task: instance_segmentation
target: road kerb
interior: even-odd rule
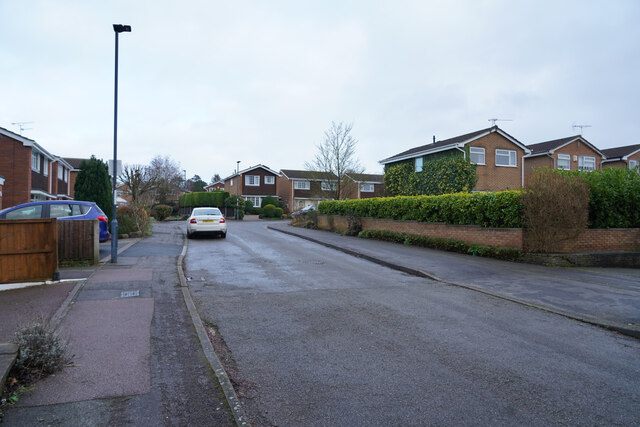
[[[226,372],[210,341],[199,314],[192,298],[185,276],[183,269],[183,261],[187,251],[189,242],[185,241],[181,255],[178,258],[177,264],[182,294],[190,314],[204,353],[214,372],[234,417],[237,426],[250,426],[248,419],[240,401]]]

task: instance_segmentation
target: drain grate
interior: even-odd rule
[[[139,290],[136,290],[132,291],[122,291],[120,297],[123,298],[138,297],[140,293],[140,291]]]

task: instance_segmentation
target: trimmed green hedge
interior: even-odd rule
[[[400,220],[413,220],[423,222],[439,222],[457,225],[477,225],[485,227],[508,228],[522,228],[522,214],[521,191],[507,191],[488,193],[459,193],[434,196],[401,196],[388,198],[384,197],[354,200],[324,201],[320,203],[318,209],[320,213],[333,215],[365,217]]]
[[[181,207],[225,207],[225,202],[229,197],[229,193],[225,191],[214,191],[212,192],[199,192],[187,193],[180,196],[179,205]]]
[[[359,233],[359,237],[393,242],[413,246],[425,247],[454,252],[513,261],[517,260],[522,256],[523,252],[518,249],[494,247],[467,243],[459,240],[451,239],[438,238],[386,231],[378,230],[367,230]]]

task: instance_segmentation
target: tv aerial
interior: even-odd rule
[[[490,121],[492,127],[496,126],[496,122],[499,121],[514,121],[511,119],[505,119],[495,118],[491,118],[487,120]]]
[[[575,124],[575,121],[574,124],[572,126],[573,129],[579,128],[580,130],[580,135],[584,134],[583,133],[583,128],[592,127],[591,125],[585,125]]]
[[[26,125],[35,123],[32,121],[28,121],[26,122],[12,122],[11,124],[19,127],[20,131],[19,132],[21,136],[23,134],[21,133],[25,130],[30,130],[33,128],[28,128],[24,126]]]

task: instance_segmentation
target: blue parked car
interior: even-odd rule
[[[108,230],[108,218],[104,213],[94,202],[82,201],[60,200],[52,200],[48,201],[37,201],[27,203],[4,209],[0,213],[0,220],[26,219],[47,218],[56,218],[59,220],[82,220],[99,219],[99,238],[100,242],[104,242],[110,239],[110,234]]]

